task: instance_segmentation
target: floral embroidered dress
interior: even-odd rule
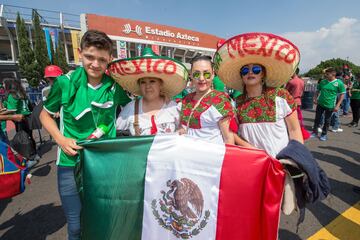
[[[140,135],[151,135],[167,133],[174,133],[178,129],[179,121],[179,110],[177,106],[176,102],[172,101],[165,103],[159,112],[155,115],[151,116],[142,112],[142,98],[139,101],[139,109],[138,118],[139,123]],[[135,99],[125,106],[123,110],[120,112],[119,116],[116,121],[116,126],[117,130],[129,130],[131,135],[135,135],[134,123],[135,119],[134,117],[135,107]]]
[[[268,152],[268,154],[274,157],[285,147],[286,147],[289,141],[289,137],[285,120],[286,117],[296,110],[296,104],[293,98],[286,89],[278,88],[267,88],[261,96],[250,98],[246,98],[245,94],[237,98],[237,115],[239,122],[239,135],[251,144],[258,148],[263,149]]]
[[[197,100],[194,100],[195,93],[191,93],[184,97],[181,103],[180,123],[185,130],[189,120],[189,127],[186,134],[207,140],[209,141],[219,143],[224,143],[222,136],[218,123],[222,119],[228,117],[232,118],[235,114],[229,98],[225,93],[214,90],[212,90],[209,94],[205,96],[194,110],[192,115],[191,113],[194,107],[197,103]]]

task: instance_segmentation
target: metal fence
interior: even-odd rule
[[[27,91],[27,95],[30,101],[33,105],[37,105],[42,99],[42,92],[40,91]],[[5,100],[6,94],[0,94],[0,99],[3,103]]]
[[[5,18],[9,22],[16,22],[16,17],[19,12],[21,16],[27,22],[32,22],[34,12],[40,16],[40,21],[42,25],[57,27],[62,26],[66,28],[80,29],[80,14],[66,13],[58,11],[47,10],[41,9],[35,9],[31,8],[5,4],[0,4],[0,16]]]

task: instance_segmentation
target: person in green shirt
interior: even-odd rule
[[[3,106],[6,108],[6,114],[20,114],[24,116],[22,121],[16,122],[15,123],[16,132],[19,132],[21,130],[25,131],[29,136],[34,146],[36,146],[34,138],[33,139],[32,129],[30,125],[31,105],[27,96],[25,90],[22,86],[20,81],[15,80],[5,81],[5,87],[7,96]],[[34,161],[36,162],[40,159],[39,155],[35,152],[34,156],[30,156],[30,161]]]
[[[3,105],[3,104],[0,100],[0,118],[1,126],[0,137],[0,141],[4,142],[8,144],[9,144],[9,140],[7,134],[6,125],[6,121],[9,120],[16,122],[20,122],[24,120],[24,115],[20,114],[7,114],[9,113]]]
[[[342,81],[336,78],[336,70],[332,67],[325,69],[324,73],[326,78],[319,83],[317,88],[318,92],[315,97],[314,103],[317,104],[313,130],[311,137],[317,137],[318,133],[318,127],[320,126],[320,122],[322,114],[326,115],[324,119],[325,119],[320,138],[321,141],[327,141],[327,131],[329,127],[332,113],[338,111],[343,100],[346,89]],[[337,96],[339,97],[337,102]]]
[[[86,139],[98,128],[105,126],[108,130],[104,135],[108,137],[116,137],[115,123],[116,109],[118,105],[125,106],[130,100],[124,90],[109,76],[105,74],[108,65],[112,59],[112,41],[105,33],[95,30],[89,30],[83,36],[80,43],[79,55],[82,61],[83,67],[79,67],[75,70],[59,77],[55,81],[45,102],[44,107],[40,115],[41,123],[53,138],[60,148],[57,161],[58,168],[58,188],[63,208],[68,224],[68,239],[80,239],[80,220],[81,204],[75,181],[74,172],[74,167],[76,163],[78,151],[82,148],[77,145],[77,141]],[[60,131],[52,115],[60,110]]]
[[[358,127],[360,108],[360,75],[357,76],[357,81],[355,81],[350,89],[350,103],[352,111],[353,118],[352,122],[347,126],[352,127]]]

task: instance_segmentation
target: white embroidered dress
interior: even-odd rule
[[[255,98],[245,99],[245,96],[240,96],[237,100],[237,114],[239,122],[239,135],[251,144],[257,148],[266,150],[265,151],[270,155],[274,157],[284,148],[286,147],[289,141],[289,137],[285,120],[285,118],[296,110],[296,103],[292,97],[286,89],[279,89],[269,88],[264,95]],[[268,96],[265,98],[265,94]]]
[[[178,129],[179,119],[179,111],[176,102],[170,101],[169,103],[165,103],[158,113],[154,117],[154,121],[156,125],[157,130],[157,134],[170,133],[174,133]],[[116,126],[117,130],[129,130],[131,135],[135,135],[134,123],[135,119],[134,120],[135,104],[135,99],[125,106],[119,115],[116,121]],[[151,129],[154,128],[154,125],[149,114],[143,113],[142,106],[142,98],[139,101],[139,111],[138,115],[139,119],[139,123],[140,135],[151,135]]]

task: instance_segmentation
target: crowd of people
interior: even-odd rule
[[[112,41],[105,33],[95,30],[89,30],[82,36],[79,54],[83,66],[64,75],[58,66],[49,66],[45,71],[45,77],[51,85],[43,91],[43,108],[40,114],[41,123],[60,148],[57,161],[58,189],[68,225],[68,239],[80,239],[80,221],[81,203],[75,182],[74,169],[80,147],[76,141],[86,139],[96,131],[100,131],[102,136],[113,137],[126,135],[137,136],[173,133],[184,134],[221,144],[235,144],[243,147],[262,149],[275,158],[292,140],[302,144],[307,137],[302,118],[301,107],[301,97],[304,90],[304,81],[298,77],[299,51],[293,43],[276,35],[252,33],[240,35],[224,42],[218,49],[213,61],[210,56],[199,56],[193,59],[189,72],[181,62],[174,59],[157,55],[149,48],[145,48],[141,56],[137,57],[112,61]],[[349,103],[343,104],[343,115],[349,114],[347,104],[351,104],[353,119],[348,127],[357,127],[359,119],[360,95],[360,77],[354,82],[344,82],[336,78],[336,72],[332,67],[324,71],[326,79],[321,81],[318,86],[319,93],[312,136],[317,136],[323,118],[320,140],[326,140],[331,118],[339,110],[344,98],[350,98]],[[33,139],[28,119],[31,113],[26,95],[20,84],[13,82],[12,88],[7,89],[7,98],[2,107],[1,120],[11,120],[16,122],[16,130],[24,130]],[[239,94],[232,98],[225,92],[214,89],[214,79],[223,81],[226,87]],[[247,45],[248,49],[240,49],[241,45],[227,44],[245,39],[253,39],[253,44]],[[276,38],[277,47],[263,46],[262,40]],[[4,131],[1,133],[2,141],[8,142],[7,138]],[[36,154],[31,160],[38,161]]]

